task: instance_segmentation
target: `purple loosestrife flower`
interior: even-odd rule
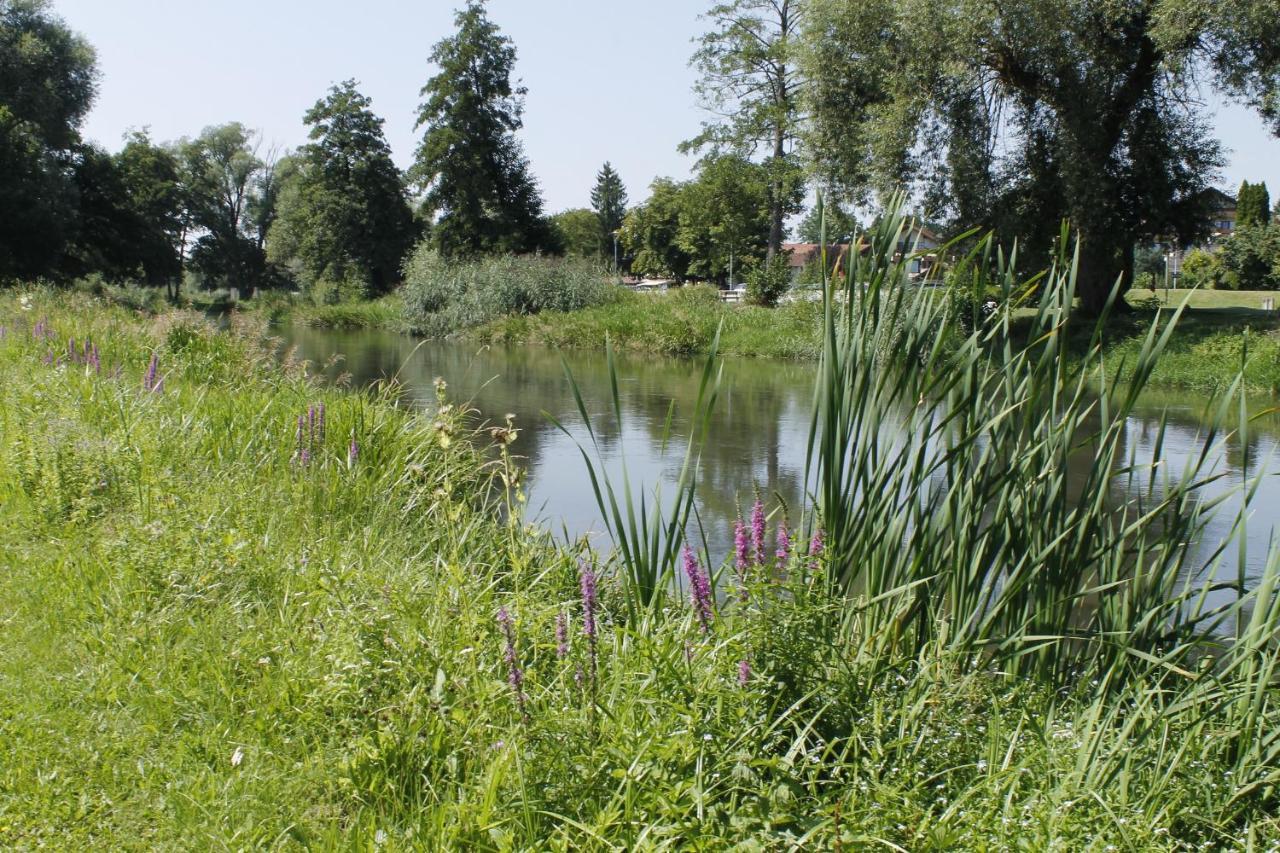
[[[308,448],[314,448],[316,440],[316,407],[313,405],[308,407],[307,421],[308,419]]]
[[[570,649],[568,631],[569,631],[568,616],[562,611],[557,614],[555,633],[556,635],[556,653],[558,658],[562,660],[568,656]]]
[[[756,565],[762,565],[764,560],[765,518],[763,505],[760,500],[756,500],[752,508],[751,521],[751,536],[753,557]]]
[[[68,358],[70,362],[74,362],[78,361],[78,353],[74,337],[70,337],[68,340]]]
[[[157,381],[158,361],[158,354],[153,352],[143,380],[143,387],[145,391],[154,392],[159,390]]]
[[[824,535],[821,528],[816,528],[810,542],[808,552],[809,556],[814,557],[820,557],[824,549]]]
[[[700,625],[700,629],[704,634],[709,630],[713,615],[710,584],[708,577],[701,567],[691,548],[686,546],[684,550],[684,568],[689,581],[690,600]]]
[[[348,449],[348,463],[349,467],[353,467],[356,463],[358,461],[360,449],[358,444],[354,437],[350,441]]]
[[[326,421],[325,404],[322,402],[318,404],[318,424],[319,442],[322,447],[325,442],[326,426]]]
[[[750,664],[747,659],[743,659],[739,662],[738,669],[738,683],[740,687],[746,687],[749,683],[751,678],[752,672]]]
[[[516,699],[522,717],[527,718],[526,698],[523,691],[524,675],[520,667],[515,646],[515,636],[513,619],[506,608],[502,607],[498,612],[497,619],[505,639],[504,659],[508,668],[508,680]]]
[[[789,558],[791,547],[791,539],[785,521],[779,524],[777,532],[777,547],[776,558],[779,566],[785,565]]]
[[[297,421],[295,454],[300,461],[305,451],[304,433],[305,427],[305,417],[300,415]]]

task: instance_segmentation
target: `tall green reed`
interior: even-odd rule
[[[965,324],[951,306],[948,289],[914,285],[899,247],[912,225],[896,212],[887,216],[864,237],[865,250],[854,254],[841,281],[827,280],[824,293],[823,353],[816,384],[808,456],[816,506],[827,535],[834,595],[844,596],[848,638],[860,654],[897,660],[934,645],[988,659],[1007,671],[1034,672],[1057,681],[1155,661],[1173,669],[1216,643],[1246,594],[1241,578],[1217,579],[1218,553],[1209,565],[1197,565],[1190,549],[1202,536],[1208,515],[1226,496],[1211,497],[1205,488],[1221,476],[1213,464],[1225,435],[1227,404],[1220,404],[1198,452],[1177,472],[1164,452],[1164,421],[1150,449],[1132,441],[1128,425],[1149,376],[1169,340],[1182,309],[1156,319],[1124,381],[1102,357],[1101,341],[1107,318],[1083,320],[1073,310],[1077,259],[1066,254],[1067,232],[1051,270],[1031,282],[1018,281],[1016,255],[1007,258],[982,239],[967,260],[971,269],[990,270],[1003,308],[989,321]],[[1022,333],[1014,325],[1014,309],[1034,292],[1039,300]],[[1068,338],[1081,328],[1087,344],[1079,354],[1066,351]],[[1214,605],[1222,592],[1233,596],[1234,606]]]
[[[634,493],[625,452],[619,453],[621,480],[618,490],[608,473],[599,440],[599,428],[588,409],[579,386],[566,362],[565,372],[593,452],[594,458],[571,431],[548,413],[547,417],[576,444],[583,458],[606,529],[612,539],[628,585],[628,602],[633,612],[658,606],[669,583],[673,581],[694,505],[699,459],[707,438],[721,380],[717,357],[720,336],[718,330],[703,366],[697,397],[690,418],[683,460],[675,486],[675,497],[664,508],[660,486],[655,486],[651,503],[645,491]],[[618,370],[612,343],[606,340],[607,369],[610,381],[610,406],[619,436],[624,432],[624,412],[618,382]],[[662,446],[664,453],[672,433],[674,406],[668,412],[663,432]]]

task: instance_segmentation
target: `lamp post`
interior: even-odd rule
[[[619,262],[618,241],[619,232],[616,229],[612,234],[613,239],[614,257],[614,267],[615,275],[621,278]]]

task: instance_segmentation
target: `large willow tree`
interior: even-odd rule
[[[1201,92],[1206,84],[1254,106],[1280,131],[1280,11],[1273,0],[1207,4],[1190,0],[811,0],[802,52],[811,110],[810,148],[821,175],[839,188],[864,193],[914,182],[936,215],[1022,237],[1031,264],[1048,248],[1062,218],[1069,219],[1080,238],[1082,307],[1099,312],[1119,275],[1131,282],[1135,241],[1157,237],[1190,238],[1204,221],[1203,192],[1222,161],[1203,114]]]

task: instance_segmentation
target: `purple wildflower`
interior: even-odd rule
[[[348,449],[348,463],[349,467],[353,467],[358,460],[360,449],[356,439],[353,437],[350,441]]]
[[[78,353],[74,337],[70,337],[68,340],[68,358],[70,362],[74,362],[78,361]]]
[[[784,520],[779,524],[777,532],[777,547],[776,558],[779,565],[784,565],[789,558],[791,547],[791,538]]]
[[[743,659],[739,662],[738,669],[738,685],[745,688],[749,683],[751,678],[752,672],[750,664],[747,659]]]
[[[153,352],[143,380],[143,389],[150,392],[155,392],[159,391],[162,380],[157,381],[158,361],[158,354]]]
[[[301,459],[306,449],[304,441],[304,437],[305,421],[304,416],[300,415],[297,420],[296,439],[296,446],[295,450],[297,458]]]
[[[299,460],[301,465],[305,467],[309,465],[311,458],[311,454],[309,449],[304,447],[301,451]]]
[[[567,614],[562,611],[557,614],[555,633],[556,633],[556,654],[559,659],[563,659],[568,656],[570,649],[568,633],[569,626]]]
[[[816,528],[811,539],[808,550],[808,556],[815,558],[820,557],[824,549],[824,536],[821,528]]]
[[[308,408],[307,420],[308,422],[308,448],[314,448],[316,440],[316,407],[313,405]]]
[[[325,442],[326,427],[325,404],[322,402],[318,404],[318,426],[319,442],[322,447]]]
[[[523,689],[524,675],[519,665],[515,644],[514,622],[506,607],[501,607],[498,613],[497,620],[505,639],[504,659],[508,668],[508,681],[514,694],[522,716],[527,718],[526,699]]]
[[[762,565],[764,560],[765,519],[763,505],[760,500],[756,500],[752,508],[751,521],[751,536],[753,557],[756,565]]]
[[[0,324],[0,340],[4,340],[7,336],[8,332],[6,326]]]
[[[699,623],[701,632],[705,633],[709,630],[713,615],[710,584],[708,577],[701,567],[692,550],[687,545],[684,550],[684,568],[689,581],[690,599]]]
[[[98,346],[94,344],[88,358],[88,364],[93,367],[96,373],[101,374],[101,369],[100,352]]]

